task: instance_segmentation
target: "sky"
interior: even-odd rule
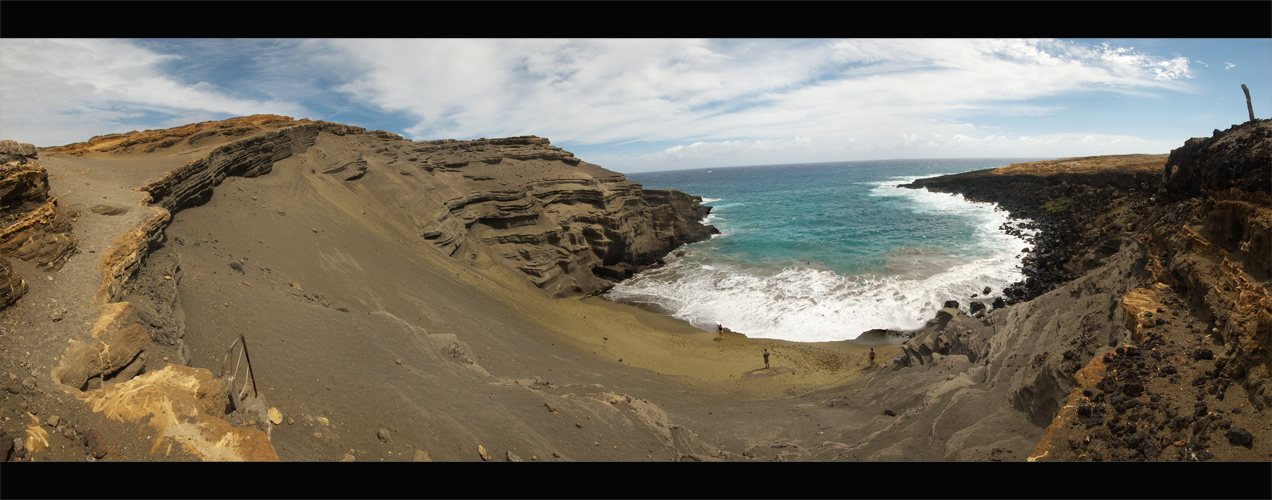
[[[623,173],[711,167],[913,158],[1051,158],[1114,154],[1167,153],[1192,137],[1204,137],[1249,119],[1241,84],[1248,85],[1256,118],[1272,116],[1272,38],[1095,39],[919,38],[859,39],[348,39],[47,39],[5,38],[0,41],[0,138],[49,146],[85,141],[96,135],[163,128],[253,114],[276,114],[385,130],[413,140],[493,138],[526,135],[545,137],[583,160]]]

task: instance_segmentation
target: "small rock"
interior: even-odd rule
[[[478,447],[479,455],[483,461],[488,461],[489,457],[486,450],[485,450],[484,446],[480,445]]]
[[[15,449],[14,439],[6,433],[0,430],[0,462],[5,462],[9,461]]]
[[[888,409],[883,411],[883,414],[889,416],[896,416],[895,412],[892,410]]]
[[[324,426],[328,426],[329,424],[329,420],[325,417],[317,417],[316,420],[320,425]]]
[[[55,415],[51,416],[50,416],[46,423],[49,427],[56,427],[59,421],[59,417]]]
[[[382,428],[378,430],[377,435],[378,439],[387,444],[390,440],[390,430]]]
[[[118,207],[102,204],[104,205],[97,205],[90,208],[90,211],[102,215],[112,216],[127,213],[127,208]]]
[[[282,416],[280,411],[275,407],[270,407],[267,412],[269,419],[274,425],[279,425],[282,421]],[[290,424],[290,417],[289,422]]]
[[[352,462],[356,461],[356,458],[351,454],[345,454],[343,458],[339,461],[344,462]]]
[[[89,450],[89,452],[95,459],[100,459],[107,455],[108,450],[100,431],[93,429],[88,431],[85,439],[85,443]]]
[[[416,462],[430,462],[432,461],[427,451],[417,449],[414,453],[412,460]]]
[[[1240,427],[1233,426],[1228,429],[1227,436],[1230,443],[1234,445],[1247,447],[1252,446],[1253,436],[1250,432]]]
[[[506,461],[511,462],[524,462],[521,458],[511,451],[509,449],[506,453]]]
[[[544,404],[548,411],[554,414],[558,414],[558,409],[553,405],[550,403],[545,402]]]
[[[50,317],[51,321],[56,322],[61,321],[64,317],[67,312],[67,308],[60,308],[52,313]]]

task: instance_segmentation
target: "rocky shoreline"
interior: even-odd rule
[[[1037,222],[1036,250],[1026,261],[1027,281],[1013,285],[1004,295],[1018,299],[998,315],[979,315],[979,324],[961,318],[958,309],[948,309],[906,346],[906,363],[923,364],[932,353],[965,355],[973,362],[993,353],[992,342],[1030,334],[1035,346],[1015,354],[1036,353],[1016,375],[1027,381],[1008,392],[1013,405],[1049,429],[1030,460],[1242,460],[1268,461],[1267,441],[1250,437],[1269,430],[1264,413],[1272,403],[1268,385],[1268,346],[1272,341],[1272,302],[1268,298],[1269,170],[1272,163],[1272,124],[1265,120],[1239,125],[1205,139],[1193,139],[1168,155],[1079,158],[1025,164],[918,181],[912,187],[962,193],[971,200],[995,202],[1016,216]],[[1054,323],[1027,322],[1055,306],[1069,311],[1054,314]]]
[[[1161,171],[1169,155],[1164,154],[1088,157],[1010,165],[1002,168],[920,179],[902,187],[960,194],[970,201],[993,203],[1010,214],[1016,225],[1002,228],[1006,233],[1019,235],[1021,227],[1037,231],[1032,241],[1033,247],[1024,259],[1022,272],[1027,278],[1004,289],[1004,301],[1014,303],[1029,300],[1075,278],[1091,268],[1074,267],[1073,257],[1095,250],[1108,255],[1119,234],[1107,232],[1089,238],[1078,230],[1084,221],[1104,221],[1100,216],[1116,206],[1130,204],[1124,210],[1132,211],[1143,206],[1161,187]]]

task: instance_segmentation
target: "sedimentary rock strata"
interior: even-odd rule
[[[217,147],[207,156],[190,162],[142,188],[150,194],[151,203],[172,211],[201,203],[228,176],[252,177],[267,174],[278,162],[314,148],[320,133],[349,138],[343,152],[334,144],[325,143],[300,159],[315,175],[349,183],[365,182],[383,195],[390,191],[411,199],[405,213],[396,214],[423,239],[450,256],[467,257],[478,251],[486,252],[502,264],[517,270],[554,297],[592,294],[612,286],[612,282],[598,276],[598,268],[624,263],[637,267],[651,265],[676,246],[709,238],[714,229],[699,223],[710,209],[700,205],[701,199],[676,191],[645,190],[620,174],[581,161],[542,138],[533,136],[469,141],[452,140],[412,142],[391,134],[324,122],[299,122],[293,126],[265,132]],[[138,147],[146,144],[136,139],[119,140],[95,139],[86,147]],[[152,134],[151,141],[165,136]]]
[[[700,205],[701,199],[678,191],[645,190],[622,175],[582,161],[534,136],[466,142],[435,141],[412,147],[408,160],[458,195],[442,202],[446,210],[425,226],[419,235],[447,254],[460,257],[480,247],[507,266],[515,269],[553,296],[586,295],[607,289],[613,283],[597,275],[608,272],[604,267],[624,263],[636,267],[652,264],[676,246],[709,238],[714,229],[699,223],[710,209]]]
[[[58,270],[76,250],[76,242],[68,216],[59,210],[56,198],[48,195],[48,175],[44,168],[34,163],[11,161],[0,166],[0,244],[0,251],[3,255],[31,262],[37,266]]]

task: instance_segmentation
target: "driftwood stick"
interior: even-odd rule
[[[1251,100],[1248,88],[1244,83],[1241,86],[1245,95],[1249,116],[1250,121],[1254,121],[1255,119],[1251,102]]]

